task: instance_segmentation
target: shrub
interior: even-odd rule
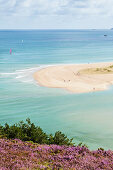
[[[44,132],[43,131],[39,126],[35,126],[35,125],[33,122],[32,124],[29,118],[27,120],[26,118],[26,123],[25,123],[22,121],[19,122],[19,123],[9,126],[6,122],[5,126],[0,126],[0,136],[7,137],[9,139],[21,139],[23,141],[33,141],[34,143],[45,144],[50,144],[67,145],[73,145],[72,140],[73,139],[68,139],[66,135],[61,132],[60,131],[56,132],[54,136],[52,134],[48,135]]]

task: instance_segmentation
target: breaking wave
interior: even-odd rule
[[[7,77],[13,78],[19,81],[26,83],[35,83],[35,81],[33,77],[33,74],[37,71],[43,68],[47,67],[47,65],[41,65],[36,67],[20,70],[16,70],[15,72],[11,72],[7,73],[8,72],[4,73],[0,73],[0,78],[6,78],[4,77],[8,78]]]

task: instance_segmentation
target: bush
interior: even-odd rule
[[[56,132],[54,136],[52,134],[48,135],[44,132],[43,131],[39,126],[35,126],[35,125],[33,122],[32,124],[29,118],[27,120],[26,118],[26,123],[25,123],[22,121],[19,122],[19,123],[9,126],[6,122],[5,126],[0,126],[0,136],[3,137],[7,137],[9,139],[21,139],[23,141],[31,141],[35,143],[44,144],[49,144],[66,145],[73,145],[72,140],[73,139],[68,139],[66,135],[59,131]]]
[[[66,134],[61,133],[63,132],[57,131],[54,136],[54,143],[58,145],[70,145],[71,144],[73,139],[68,140],[70,139],[66,138],[68,137],[64,135]]]

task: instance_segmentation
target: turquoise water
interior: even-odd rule
[[[58,130],[62,131],[70,137],[74,138],[75,143],[83,142],[88,145],[90,149],[97,149],[98,147],[102,147],[106,149],[113,149],[113,86],[108,91],[82,94],[73,94],[61,89],[47,88],[38,86],[36,82],[32,79],[32,74],[37,70],[48,65],[57,64],[99,62],[108,62],[113,60],[113,31],[111,30],[47,30],[9,31],[1,30],[0,33],[0,124],[8,123],[12,124],[20,120],[24,120],[28,117],[36,124],[41,126],[47,133],[53,133]],[[11,47],[12,49],[12,55],[8,54]],[[104,37],[104,33],[109,36]]]

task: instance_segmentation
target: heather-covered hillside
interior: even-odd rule
[[[91,151],[87,148],[83,146],[82,147],[78,146],[69,146],[49,145],[43,145],[35,144],[28,142],[24,142],[18,139],[13,140],[5,139],[0,139],[0,169],[12,169],[10,170],[15,169],[13,170],[20,169],[64,169],[87,170],[103,170],[101,169],[112,170],[113,168],[113,151],[105,151],[101,149],[99,149],[96,151]]]

